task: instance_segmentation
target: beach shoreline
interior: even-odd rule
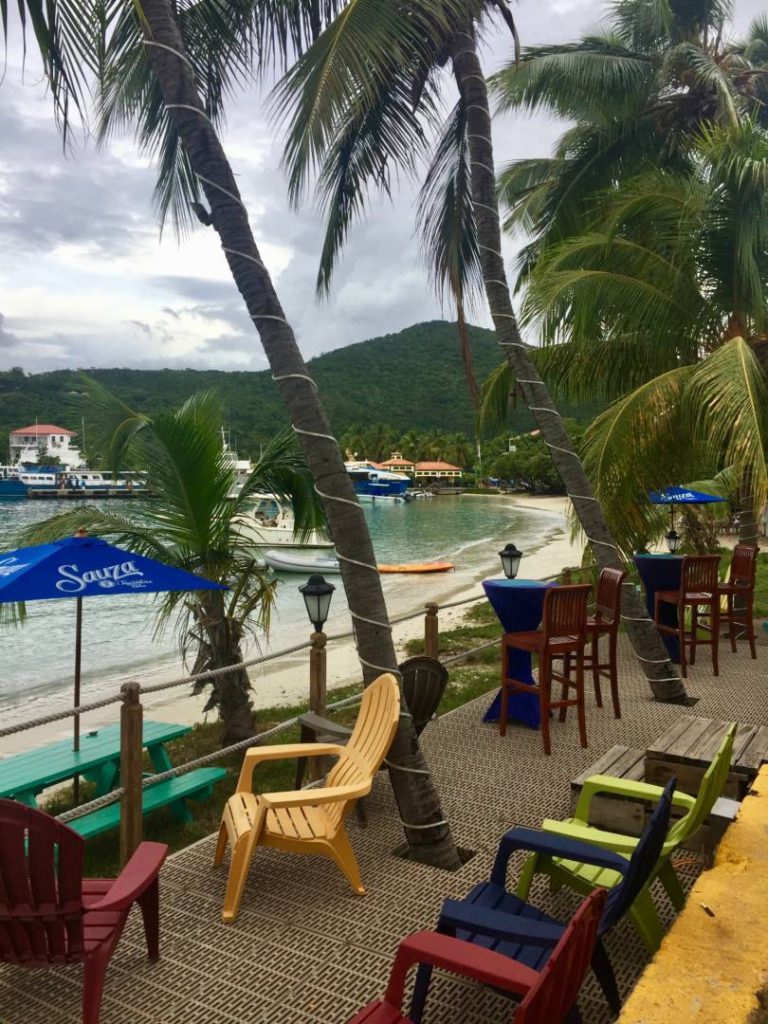
[[[423,608],[428,601],[440,604],[484,596],[481,584],[483,579],[500,575],[500,565],[495,543],[473,569],[458,569],[453,573],[391,578],[386,593],[388,612],[392,619],[411,613],[415,616],[393,626],[393,635],[399,657],[403,653],[406,642],[424,634]],[[572,543],[566,519],[567,499],[558,496],[498,495],[499,499],[520,510],[544,513],[553,520],[535,546],[525,553],[520,572],[521,576],[537,579],[556,574],[567,565],[579,565],[581,558],[581,545]],[[249,668],[255,710],[305,702],[308,698],[308,666],[307,649]],[[192,696],[187,683],[172,689],[142,696],[145,718],[191,725],[215,719],[215,715],[203,713],[207,692]],[[327,649],[327,682],[330,701],[333,690],[360,679],[360,667],[352,637],[329,642]],[[1,752],[5,756],[71,735],[71,722],[65,719],[3,738]],[[114,703],[82,716],[81,731],[85,733],[117,721],[119,704]],[[330,617],[325,629],[329,636],[350,631],[348,610],[343,609]],[[467,606],[447,609],[440,614],[440,629],[454,629],[464,617]],[[166,680],[172,680],[180,674],[177,668],[165,671]],[[266,644],[263,654],[273,653]],[[164,682],[163,678],[153,678],[151,682]],[[472,500],[475,495],[466,495],[464,500]]]

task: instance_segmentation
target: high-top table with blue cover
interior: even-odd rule
[[[677,554],[635,554],[634,561],[645,588],[647,613],[653,620],[655,607],[655,595],[657,591],[667,590],[675,591],[680,589],[683,557]],[[660,620],[662,624],[676,628],[678,627],[677,609],[675,605],[665,602],[660,605]],[[680,656],[678,637],[663,632],[661,635],[672,661],[679,662]]]
[[[37,797],[44,789],[79,774],[96,784],[96,795],[103,795],[113,787],[119,770],[120,752],[120,724],[113,724],[87,733],[81,738],[79,751],[73,751],[71,738],[36,748],[0,760],[0,796],[13,798],[31,807],[37,806]],[[169,770],[172,766],[163,744],[191,732],[191,726],[163,722],[145,721],[143,725],[143,742],[154,768],[157,773]]]
[[[544,581],[502,578],[483,581],[483,587],[505,633],[535,630],[541,623],[545,595],[548,588],[557,584]],[[508,715],[535,729],[540,727],[540,707],[537,695],[520,692],[509,692],[508,697]],[[530,653],[522,650],[508,649],[507,676],[525,683],[535,684],[532,672],[532,659]],[[482,719],[486,722],[499,721],[501,706],[501,691],[499,691]]]

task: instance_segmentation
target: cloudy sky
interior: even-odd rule
[[[201,226],[178,244],[170,230],[161,239],[151,206],[154,172],[127,136],[98,151],[83,138],[64,156],[43,84],[30,61],[22,72],[21,39],[11,34],[6,71],[0,86],[0,370],[19,365],[32,372],[63,367],[113,366],[260,369],[266,365],[255,333],[232,282],[213,231]],[[280,137],[265,120],[262,97],[250,91],[230,107],[223,140],[249,211],[253,229],[306,358],[446,313],[431,295],[414,241],[413,193],[406,182],[395,202],[375,202],[367,219],[355,228],[336,275],[331,299],[318,304],[313,291],[322,231],[311,204],[297,213],[289,210],[279,167]],[[568,39],[597,24],[605,7],[597,0],[523,0],[515,13],[524,44]],[[539,118],[496,119],[494,135],[498,163],[549,152],[558,126]],[[510,57],[508,39],[501,31],[485,50],[485,68],[489,73]],[[736,24],[741,29],[764,7],[764,0],[735,0]],[[474,319],[488,324],[485,312]]]

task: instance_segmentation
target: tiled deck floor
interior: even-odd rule
[[[432,926],[444,897],[463,895],[472,884],[487,875],[500,834],[515,823],[536,826],[544,816],[560,817],[569,811],[569,781],[615,742],[643,747],[681,713],[768,724],[768,649],[761,643],[757,661],[723,650],[720,678],[712,678],[706,650],[688,680],[688,693],[701,699],[694,709],[655,704],[626,646],[621,649],[622,721],[615,721],[609,708],[597,709],[588,695],[589,750],[579,748],[574,714],[564,726],[553,722],[553,757],[544,758],[538,733],[514,726],[502,740],[495,728],[480,722],[487,698],[473,702],[429,727],[423,739],[458,843],[477,853],[458,873],[448,874],[393,858],[391,851],[402,839],[386,777],[382,774],[368,803],[369,827],[361,829],[353,814],[348,827],[359,856],[368,896],[354,896],[330,861],[257,849],[238,921],[227,927],[219,922],[226,870],[212,870],[212,837],[174,856],[164,869],[162,883],[162,960],[153,966],[145,960],[137,914],[130,924],[108,972],[101,1024],[342,1024],[365,1002],[382,992],[398,939],[411,930]],[[31,972],[0,966],[0,1021],[4,1024],[78,1024],[81,969]],[[444,976],[434,983],[427,1024],[488,1024],[510,1020],[509,1005],[493,993]],[[624,994],[629,990],[648,959],[632,927],[624,923],[609,936],[608,945]],[[600,992],[590,978],[579,1000],[585,1024],[602,1024],[610,1018]],[[565,914],[577,903],[572,894],[539,895]],[[661,893],[656,900],[667,916],[670,907]]]

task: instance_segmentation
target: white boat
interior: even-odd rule
[[[236,472],[236,478],[232,488],[227,496],[230,500],[236,498],[251,475],[254,467],[250,459],[240,459],[237,453],[231,446],[228,433],[222,427],[221,432],[223,458],[228,466]]]
[[[324,531],[317,530],[296,534],[292,508],[280,502],[273,494],[253,494],[254,506],[248,508],[238,520],[240,534],[257,547],[271,547],[278,546],[285,549],[329,551],[333,550],[333,543]]]
[[[264,561],[274,570],[280,572],[298,573],[308,575],[315,573],[324,574],[332,574],[341,572],[338,559],[328,556],[303,556],[290,550],[286,551],[282,550],[269,549],[263,552]]]

